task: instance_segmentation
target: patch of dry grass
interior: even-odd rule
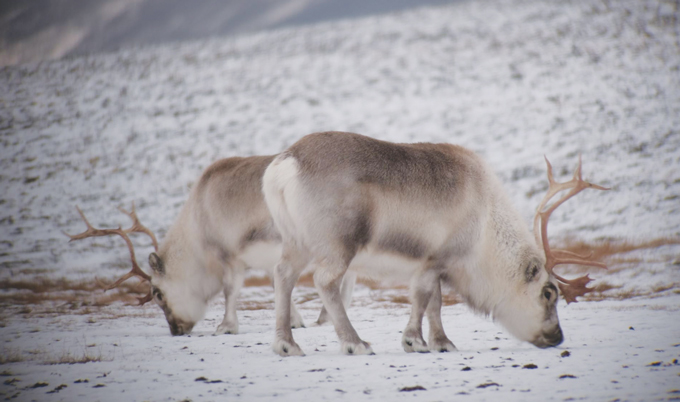
[[[11,363],[22,362],[26,360],[20,351],[14,348],[8,348],[2,347],[0,350],[0,365]]]
[[[245,300],[239,302],[238,309],[247,311],[260,310],[274,310],[274,301],[251,301]]]
[[[410,305],[410,300],[407,294],[381,294],[374,298],[375,301],[382,302],[387,302],[397,304],[405,304]],[[456,295],[452,293],[447,294],[442,294],[442,306],[450,306],[458,304],[463,301]]]
[[[302,275],[299,279],[296,285],[296,286],[301,287],[299,286],[306,287],[310,287],[314,288],[315,287],[314,283],[313,276],[312,274],[305,274],[307,275]]]
[[[51,357],[47,358],[43,363],[49,365],[70,364],[83,364],[93,362],[100,362],[104,360],[101,355],[101,353],[97,354],[92,354],[87,350],[80,354],[74,354],[70,352],[65,352],[61,355],[55,358]]]
[[[82,364],[92,362],[100,362],[106,360],[102,357],[101,352],[97,353],[93,353],[87,349],[80,353],[73,353],[70,351],[65,351],[60,355],[54,356],[47,352],[39,349],[22,351],[15,348],[8,349],[3,347],[0,351],[0,365],[28,361],[37,361],[47,365],[70,364]]]
[[[628,253],[641,250],[655,249],[666,246],[680,245],[680,238],[661,238],[648,241],[606,240],[590,243],[571,239],[567,239],[560,248],[569,251],[588,256],[591,260],[604,262],[609,266],[605,274],[614,274],[647,264],[671,261],[664,257],[655,258],[651,260],[636,254],[630,255]],[[653,297],[671,292],[680,292],[680,283],[670,283],[648,288],[629,288],[619,285],[613,285],[607,282],[606,276],[590,284],[595,290],[583,296],[580,300],[589,301],[614,300],[624,300],[639,297]],[[574,274],[588,272],[598,272],[600,269],[574,265],[558,268],[564,272]],[[637,272],[631,272],[632,277],[636,276]]]
[[[587,243],[579,240],[571,239],[566,239],[563,246],[558,248],[579,254],[590,256],[590,259],[597,261],[603,261],[608,260],[613,262],[617,261],[613,257],[620,254],[624,254],[632,251],[658,248],[664,246],[680,244],[680,238],[661,238],[648,241],[612,240],[604,240],[593,243]],[[643,262],[635,257],[623,257],[619,261]]]
[[[244,284],[245,287],[255,287],[268,286],[272,286],[272,281],[269,277],[265,276],[261,277],[262,276],[256,276],[254,277],[249,277],[245,279]]]
[[[389,294],[385,295],[381,295],[379,296],[374,300],[381,302],[388,302],[398,304],[410,304],[410,301],[408,296],[404,295],[398,295]]]
[[[89,314],[101,307],[120,302],[133,305],[137,303],[136,297],[144,296],[148,291],[148,283],[132,281],[126,282],[115,289],[104,292],[97,280],[72,280],[64,278],[37,278],[30,280],[8,280],[0,282],[0,308],[12,307],[14,313],[25,314],[35,313],[33,306],[42,305],[41,314],[68,312],[74,314]],[[591,259],[606,262],[609,266],[608,273],[615,273],[646,262],[641,257],[625,254],[633,251],[680,244],[680,238],[661,238],[648,241],[604,240],[591,243],[573,239],[566,239],[559,248],[584,255],[589,255]],[[673,283],[645,291],[626,291],[601,280],[595,286],[595,291],[587,295],[583,300],[621,299],[667,292],[680,288],[680,284]],[[374,280],[361,278],[357,281],[373,290],[389,289],[406,290],[407,286],[396,286]],[[266,276],[247,277],[243,286],[250,287],[272,286],[272,280]],[[272,308],[268,303],[254,302],[256,303],[241,302],[243,310],[255,310]],[[301,277],[297,285],[302,287],[314,288],[313,276],[308,274]],[[594,269],[580,266],[566,266],[559,269],[571,273],[585,272]],[[408,303],[408,296],[384,296],[386,301],[398,304]],[[452,305],[461,302],[454,294],[443,294],[443,305]],[[4,317],[0,317],[0,325],[4,325]],[[17,311],[17,306],[25,306],[23,310]]]
[[[121,284],[118,288],[105,292],[99,284],[95,281],[72,280],[64,278],[51,279],[47,278],[38,278],[31,280],[8,280],[0,283],[0,306],[11,305],[33,305],[48,302],[60,302],[74,306],[88,305],[94,307],[105,306],[117,301],[133,304],[137,303],[135,297],[144,295],[148,290],[148,285],[140,282],[128,282]]]
[[[675,284],[671,287],[667,287],[646,289],[624,289],[620,287],[612,287],[606,291],[599,291],[599,286],[595,286],[595,291],[579,298],[579,301],[625,300],[634,298],[643,297],[650,298],[659,297],[670,291],[674,294],[680,294],[680,285]]]
[[[648,288],[635,288],[629,289],[619,285],[613,285],[603,280],[599,280],[593,287],[594,291],[581,297],[580,300],[589,301],[616,300],[624,300],[639,297],[653,297],[662,295],[671,292],[676,294],[680,294],[680,283],[669,283]]]

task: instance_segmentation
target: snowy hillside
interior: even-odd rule
[[[35,266],[70,273],[78,262],[74,252],[91,248],[84,243],[66,247],[61,230],[77,231],[81,226],[73,205],[79,204],[90,217],[108,224],[127,223],[114,208],[136,202],[141,219],[160,233],[170,225],[202,169],[216,159],[236,155],[274,154],[309,132],[329,130],[352,131],[392,141],[454,142],[477,151],[498,171],[518,209],[529,221],[546,185],[543,155],[549,156],[562,178],[569,175],[582,152],[585,177],[612,188],[608,194],[586,193],[567,205],[550,228],[554,235],[593,239],[605,237],[643,239],[680,235],[680,171],[680,62],[676,15],[669,5],[632,1],[608,9],[603,3],[480,2],[442,8],[427,8],[403,14],[294,29],[231,40],[219,40],[126,51],[2,70],[2,222],[3,264],[13,270]]]
[[[162,239],[203,168],[222,157],[277,153],[309,132],[332,130],[351,131],[395,142],[448,142],[463,145],[481,154],[499,174],[514,204],[529,223],[535,208],[547,188],[543,155],[551,159],[558,179],[567,179],[582,153],[584,178],[611,188],[610,192],[585,192],[563,206],[551,221],[550,233],[557,243],[571,239],[595,244],[603,241],[641,243],[659,239],[676,244],[636,251],[610,260],[611,273],[594,273],[616,289],[611,300],[561,307],[572,324],[572,346],[591,354],[583,339],[596,339],[611,328],[597,327],[600,310],[624,323],[627,309],[660,335],[651,338],[635,332],[635,342],[646,343],[634,369],[639,378],[656,378],[654,388],[632,380],[620,394],[616,387],[601,389],[597,384],[610,378],[574,380],[598,400],[662,398],[679,385],[676,366],[662,366],[678,356],[680,264],[680,19],[677,2],[649,0],[597,1],[479,0],[382,16],[287,29],[232,39],[217,39],[124,51],[0,69],[0,279],[3,283],[2,339],[15,339],[2,350],[23,354],[32,347],[30,331],[41,327],[40,344],[49,345],[47,329],[75,342],[91,343],[115,327],[117,341],[134,334],[137,344],[123,353],[103,351],[105,362],[62,367],[73,377],[97,366],[96,372],[128,371],[123,384],[135,383],[140,374],[148,381],[142,398],[159,400],[182,398],[170,382],[152,383],[157,376],[184,375],[178,349],[193,338],[170,339],[162,313],[154,306],[143,307],[141,317],[126,318],[124,329],[113,319],[92,327],[82,316],[34,315],[10,304],[21,282],[66,278],[89,281],[118,276],[128,267],[127,253],[118,238],[68,243],[61,230],[74,233],[85,229],[74,207],[78,204],[96,226],[128,225],[127,218],[115,209],[135,202],[140,219]],[[137,361],[127,364],[132,350],[165,347],[171,343],[177,368],[169,371],[136,371]],[[238,338],[220,337],[218,344],[248,344],[253,335],[264,344],[272,339],[273,316],[268,310],[243,328],[246,333]],[[288,365],[306,381],[311,374],[301,361],[276,359],[266,345],[247,350],[255,365]],[[501,330],[457,305],[447,312],[452,329],[460,319],[481,321],[488,340]],[[622,334],[633,334],[627,323],[622,333],[607,334],[613,354],[633,347]],[[33,367],[30,359],[0,368],[48,376],[57,369]],[[421,357],[402,354],[393,339],[387,363],[399,367]],[[384,321],[395,340],[406,321],[403,304],[398,306],[401,318]],[[378,311],[387,307],[375,301],[375,292],[360,287],[358,299]],[[547,355],[503,337],[519,353],[540,361]],[[331,328],[323,327],[324,335],[304,347],[311,352],[317,343],[336,342]],[[546,396],[550,389],[546,384],[532,394],[536,400],[564,399],[570,394]],[[475,344],[471,339],[465,348],[484,354],[496,343]],[[624,364],[613,357],[597,371],[608,373]],[[463,390],[443,387],[432,399],[442,399]],[[337,355],[337,347],[327,351],[346,367],[359,364]],[[619,302],[623,290],[647,297]],[[511,386],[490,388],[522,400]],[[381,320],[356,305],[360,320]],[[144,357],[156,367],[165,366],[160,354]],[[429,360],[460,360],[462,355],[431,356]],[[56,398],[78,397],[72,385]],[[20,392],[46,400],[44,389]],[[375,331],[369,340],[377,344],[389,342]],[[140,238],[139,256],[148,253],[150,245]],[[428,381],[448,374],[429,369]],[[268,374],[261,381],[282,381],[282,375]],[[471,385],[483,384],[488,378],[480,372]],[[330,387],[325,399],[344,398]],[[653,374],[645,364],[663,360]],[[267,288],[248,288],[243,300],[253,293]],[[369,400],[372,393],[350,388]],[[208,335],[212,323],[196,329]],[[462,337],[474,336],[466,323]],[[197,370],[193,378],[214,376]],[[89,400],[107,394],[85,393]],[[498,392],[479,398],[498,399]],[[221,313],[216,303],[210,317]],[[412,397],[408,391],[391,397]],[[554,378],[567,373],[548,371]],[[11,397],[8,385],[0,391]],[[291,400],[303,394],[287,393]],[[315,303],[305,317],[314,315]]]

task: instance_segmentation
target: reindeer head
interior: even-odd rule
[[[562,334],[557,316],[556,305],[558,293],[557,288],[568,303],[577,302],[576,298],[594,290],[585,286],[592,280],[587,275],[571,280],[563,278],[554,272],[555,266],[563,264],[575,264],[607,269],[605,264],[590,260],[590,256],[583,256],[564,250],[551,250],[548,240],[547,227],[550,216],[563,203],[585,189],[610,190],[604,187],[584,181],[582,177],[582,163],[579,155],[579,162],[572,179],[563,183],[559,183],[554,180],[551,163],[546,159],[549,187],[548,191],[539,205],[534,218],[534,234],[537,244],[542,247],[545,258],[542,262],[545,270],[538,269],[538,279],[534,285],[530,286],[529,294],[537,294],[546,308],[545,318],[539,335],[529,342],[539,347],[557,346],[562,340]],[[565,190],[570,190],[564,195],[547,208],[547,204],[555,195]]]
[[[153,233],[140,223],[133,204],[131,211],[127,211],[122,208],[118,208],[133,220],[133,225],[127,229],[98,229],[93,227],[80,209],[76,207],[87,228],[85,232],[75,235],[64,232],[72,241],[92,237],[97,237],[111,235],[118,235],[123,238],[129,249],[132,266],[131,271],[110,285],[102,285],[105,291],[115,288],[128,279],[135,276],[148,283],[150,287],[148,294],[138,299],[140,306],[152,300],[163,310],[172,335],[182,335],[190,333],[195,323],[201,319],[205,311],[205,303],[189,303],[186,294],[187,290],[183,283],[168,280],[165,271],[165,266],[158,254],[158,243]],[[146,233],[152,240],[155,252],[150,254],[149,261],[153,275],[149,275],[142,270],[137,263],[133,245],[128,234],[135,233]]]
[[[504,326],[512,335],[521,340],[529,342],[540,348],[556,346],[562,342],[563,336],[560,326],[557,312],[558,290],[556,280],[544,269],[545,259],[537,247],[529,247],[519,252],[519,259],[513,259],[518,264],[510,279],[504,281],[505,289],[501,301],[495,304],[492,311],[494,319]]]
[[[151,286],[151,294],[154,300],[164,312],[167,321],[172,335],[180,335],[189,334],[196,323],[202,319],[205,314],[207,303],[204,298],[192,294],[189,281],[182,278],[174,278],[169,275],[165,264],[173,262],[162,259],[156,252],[149,254],[149,264],[152,269]]]
[[[561,184],[554,180],[551,166],[546,157],[549,185],[548,192],[539,205],[534,220],[534,236],[537,241],[518,242],[508,248],[513,249],[504,254],[512,256],[511,260],[518,265],[519,270],[513,270],[512,280],[506,282],[507,291],[500,302],[493,307],[493,315],[508,331],[521,340],[527,341],[541,348],[556,346],[562,342],[563,336],[560,326],[556,307],[559,293],[563,295],[567,303],[576,302],[576,298],[594,290],[585,286],[591,280],[588,275],[572,280],[565,279],[554,272],[556,266],[562,264],[577,264],[603,268],[607,268],[603,263],[588,260],[589,256],[582,256],[563,250],[552,250],[548,242],[547,225],[553,211],[567,200],[587,188],[606,190],[608,189],[582,180],[580,159],[572,180]],[[563,190],[570,190],[564,196],[546,208],[551,199]],[[525,244],[524,249],[516,250],[517,244]]]

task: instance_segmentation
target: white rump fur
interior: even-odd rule
[[[313,271],[316,285],[342,344],[342,351],[349,354],[372,353],[370,345],[361,340],[349,321],[338,297],[340,280],[347,269],[375,278],[410,278],[413,312],[401,339],[405,351],[448,351],[456,349],[444,333],[440,317],[442,283],[452,287],[475,311],[491,315],[517,337],[541,347],[553,346],[562,340],[556,309],[557,291],[553,279],[543,268],[546,259],[528,228],[509,201],[496,175],[477,155],[463,148],[447,144],[393,144],[350,133],[327,132],[306,136],[277,157],[268,167],[262,180],[265,200],[283,240],[283,255],[274,273],[275,280],[277,329],[273,350],[283,356],[304,354],[293,339],[289,320],[290,292],[302,269]],[[426,313],[430,324],[429,342],[422,338],[422,319]]]

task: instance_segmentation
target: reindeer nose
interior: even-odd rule
[[[563,341],[563,334],[560,327],[559,326],[551,333],[549,333],[545,335],[545,339],[549,347],[550,346],[556,346],[562,343]]]
[[[556,346],[562,343],[563,339],[563,334],[560,327],[558,326],[552,331],[543,333],[539,336],[533,341],[531,343],[540,348],[547,348]]]
[[[182,329],[178,324],[173,321],[171,322],[169,322],[170,331],[172,336],[176,336],[183,335],[184,333]]]
[[[179,336],[189,334],[193,328],[194,324],[190,323],[174,321],[169,321],[168,323],[170,328],[171,336]]]

